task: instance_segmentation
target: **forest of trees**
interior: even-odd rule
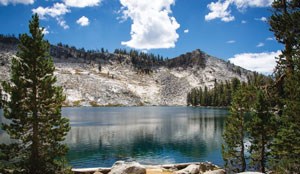
[[[234,78],[230,81],[221,82],[219,83],[215,82],[214,87],[211,89],[207,89],[209,88],[205,86],[203,90],[200,86],[200,88],[193,88],[187,95],[187,105],[198,106],[213,106],[222,107],[229,106],[231,102],[231,97],[233,92],[237,90],[241,83],[238,78]]]
[[[165,60],[168,60],[163,57],[163,56],[152,54],[154,53],[148,53],[140,52],[136,50],[132,49],[128,51],[125,49],[115,49],[114,53],[123,56],[121,55],[126,55],[131,57],[131,61],[132,65],[136,68],[137,71],[143,73],[148,74],[153,71],[153,69],[154,67],[163,66],[165,65]]]
[[[233,94],[242,86],[251,86],[249,85],[263,86],[268,83],[272,81],[272,78],[270,77],[265,76],[256,72],[252,73],[254,74],[248,76],[247,78],[247,82],[241,82],[238,78],[234,78],[230,81],[220,82],[215,81],[214,87],[211,89],[207,89],[209,88],[205,86],[202,90],[201,86],[200,88],[193,88],[187,95],[187,105],[190,106],[208,106],[223,107],[227,107],[231,105],[232,97]]]
[[[17,45],[19,43],[19,39],[16,39],[18,38],[14,35],[6,35],[0,34],[0,43],[11,45]]]
[[[237,90],[233,92],[230,108],[230,115],[226,120],[224,134],[224,143],[222,147],[222,151],[226,169],[228,173],[236,173],[251,170],[263,172],[271,171],[278,174],[287,173],[299,173],[300,169],[300,106],[300,29],[300,0],[275,0],[272,5],[273,9],[273,15],[269,18],[270,30],[274,33],[276,40],[284,45],[284,49],[281,54],[277,59],[277,65],[272,80],[264,81],[258,78],[254,78],[253,82],[246,85],[241,85]],[[251,147],[246,146],[248,141]]]

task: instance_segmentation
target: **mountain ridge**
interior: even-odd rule
[[[124,50],[114,53],[110,53],[104,50],[94,51],[86,51],[83,49],[78,49],[61,44],[56,45],[51,45],[50,53],[53,58],[56,67],[55,74],[57,77],[57,84],[63,87],[66,97],[65,106],[133,106],[156,105],[186,105],[186,97],[188,92],[193,88],[206,86],[212,88],[215,82],[228,81],[233,78],[237,78],[242,81],[246,81],[248,77],[252,72],[241,68],[223,60],[214,57],[207,54],[199,49],[181,55],[172,59],[164,59],[160,56],[156,56],[151,54],[140,53],[134,50],[128,51]],[[9,80],[9,72],[10,60],[16,53],[17,43],[7,43],[0,40],[0,78],[4,80]]]

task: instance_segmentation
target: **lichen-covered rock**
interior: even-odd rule
[[[117,161],[112,167],[111,171],[107,174],[146,174],[146,168],[140,164],[136,162],[131,162]]]

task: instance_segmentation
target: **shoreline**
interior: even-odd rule
[[[111,167],[105,167],[85,168],[73,168],[72,171],[76,174],[91,174],[99,172],[103,174],[107,174],[121,164],[121,168],[127,168],[123,166],[136,167],[140,167],[144,168],[147,172],[145,173],[158,173],[156,174],[168,172],[166,173],[171,173],[183,170],[192,170],[187,168],[192,168],[191,166],[195,167],[196,166],[201,170],[205,172],[206,171],[223,170],[223,169],[216,165],[211,163],[212,162],[198,162],[178,163],[171,164],[151,165],[146,165],[140,164],[136,162],[132,162],[116,161],[114,165]]]

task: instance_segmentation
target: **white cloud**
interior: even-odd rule
[[[84,16],[83,16],[77,20],[76,23],[82,26],[88,26],[89,24],[90,23],[88,18]]]
[[[261,42],[257,44],[256,47],[263,47],[265,44]]]
[[[237,41],[233,40],[230,40],[225,43],[232,44],[236,42]]]
[[[72,7],[76,7],[80,8],[89,7],[98,6],[101,2],[103,0],[63,0],[66,5]]]
[[[0,4],[5,6],[9,4],[15,4],[13,5],[18,4],[25,4],[23,5],[33,4],[34,2],[34,0],[0,0]]]
[[[46,19],[48,16],[56,19],[59,25],[65,29],[68,29],[69,27],[66,23],[62,16],[66,14],[71,12],[67,7],[65,4],[61,3],[56,3],[51,7],[45,7],[47,8],[41,7],[41,6],[35,9],[32,9],[33,14],[34,13],[37,13],[41,19]]]
[[[121,44],[132,48],[145,50],[163,48],[174,48],[179,36],[176,31],[180,26],[174,17],[170,16],[171,12],[171,7],[175,2],[175,0],[153,0],[149,1],[141,0],[120,0],[122,7],[120,12],[123,14],[122,19],[125,20],[129,18],[133,21],[131,28],[131,38],[129,41],[121,42]]]
[[[274,41],[276,39],[273,37],[269,37],[265,39],[268,41]]]
[[[242,24],[246,24],[248,22],[244,20],[241,21]]]
[[[208,21],[216,19],[221,19],[221,21],[228,22],[232,21],[236,18],[231,14],[231,7],[234,6],[240,11],[243,11],[248,8],[259,7],[267,7],[271,5],[273,1],[274,0],[219,0],[216,2],[212,2],[209,4],[207,6],[210,11],[205,17],[205,20]]]
[[[266,7],[271,6],[271,5],[274,0],[229,0],[232,1],[237,8],[237,9],[241,11],[247,8],[252,7]]]
[[[219,18],[223,21],[226,22],[234,21],[235,17],[231,15],[231,12],[228,8],[231,2],[229,1],[221,2],[221,0],[217,1],[219,2],[212,2],[209,4],[207,6],[211,12],[206,15],[205,16],[205,20],[208,21]]]
[[[267,18],[266,17],[263,17],[259,18],[255,18],[255,20],[262,21],[263,22],[267,22]]]
[[[67,25],[65,20],[62,18],[58,18],[60,17],[56,18],[57,21],[60,26],[64,29],[65,29],[65,30],[70,28],[69,25]]]
[[[249,70],[255,71],[266,74],[271,74],[273,71],[276,65],[276,61],[275,57],[278,57],[281,53],[281,51],[279,50],[275,52],[271,52],[253,53],[249,53],[235,54],[233,58],[229,58],[229,61],[234,64],[242,67]]]
[[[41,6],[35,9],[32,9],[33,14],[34,13],[37,13],[41,19],[45,19],[47,17],[45,16],[56,17],[61,16],[67,13],[71,12],[67,7],[65,4],[61,3],[56,3],[52,6],[54,7],[45,7],[47,8],[41,7]]]
[[[46,28],[41,28],[39,29],[43,29],[42,34],[46,35],[50,33],[48,29]]]
[[[185,29],[184,32],[185,33],[189,33],[189,29]]]

